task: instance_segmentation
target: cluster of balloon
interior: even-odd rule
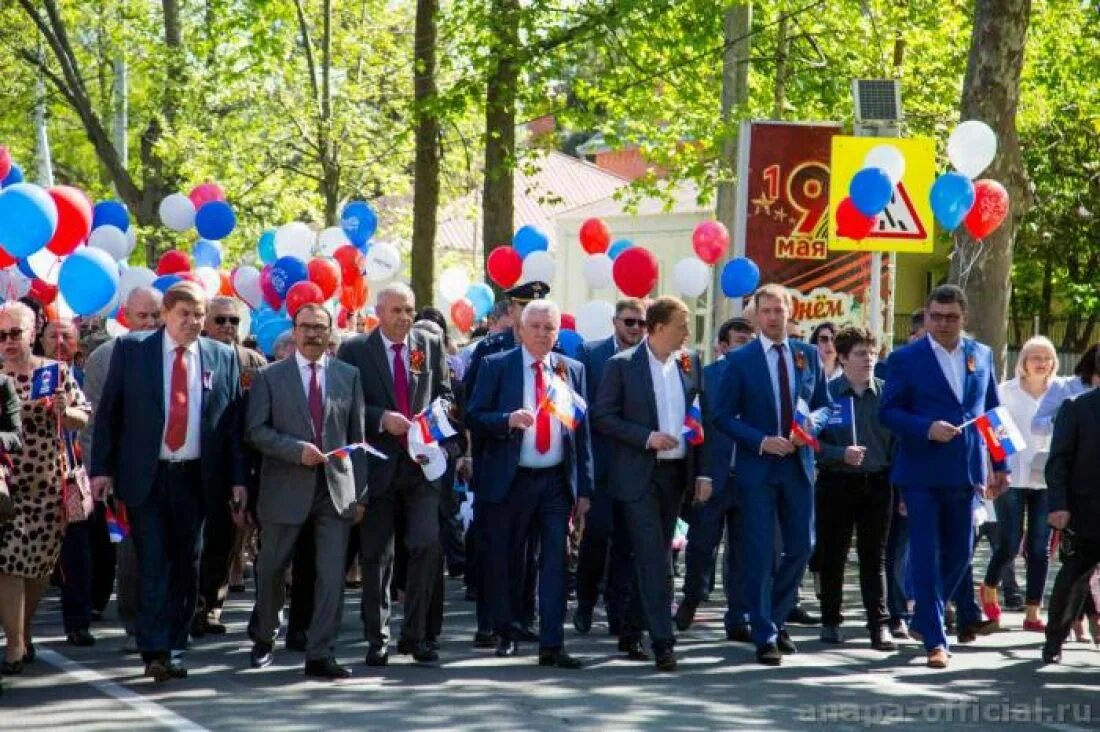
[[[953,231],[963,224],[970,236],[979,241],[984,239],[1002,224],[1009,211],[1009,194],[999,182],[989,179],[974,180],[984,172],[996,157],[997,147],[996,133],[985,123],[976,119],[959,124],[948,139],[947,154],[954,170],[939,176],[933,184],[930,193],[930,203],[937,220],[947,231]]]
[[[491,251],[486,261],[486,272],[489,278],[502,289],[508,289],[521,282],[540,281],[549,283],[553,281],[556,270],[554,259],[549,253],[549,237],[538,227],[531,225],[524,225],[515,232],[511,246],[501,245]]]
[[[877,216],[886,209],[893,197],[895,188],[902,181],[906,168],[905,156],[895,145],[881,144],[869,150],[863,161],[863,167],[854,175],[849,183],[849,195],[839,204],[836,216],[836,235],[861,241],[873,232]]]
[[[439,292],[447,303],[451,320],[460,332],[467,333],[472,329],[474,323],[488,316],[494,303],[494,294],[492,288],[483,282],[473,282],[465,269],[459,266],[452,266],[442,271],[439,282]]]

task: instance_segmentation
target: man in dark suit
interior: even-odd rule
[[[649,304],[646,314],[648,336],[639,346],[619,353],[608,361],[592,413],[593,427],[608,439],[610,451],[608,491],[620,506],[634,554],[637,589],[624,633],[630,633],[626,641],[632,649],[644,628],[649,630],[657,668],[663,671],[675,670],[674,637],[670,612],[672,596],[669,578],[671,541],[685,494],[695,486],[695,500],[706,501],[710,491],[710,480],[703,475],[701,448],[688,444],[684,435],[685,415],[701,392],[701,369],[696,355],[682,348],[689,338],[689,310],[683,302],[673,297],[661,297]]]
[[[560,328],[560,309],[549,301],[539,301],[524,308],[521,323],[522,346],[486,359],[468,406],[467,424],[481,438],[483,467],[476,500],[484,521],[485,557],[487,577],[482,587],[492,606],[494,629],[500,638],[496,655],[504,657],[516,654],[513,624],[522,610],[524,548],[533,527],[537,527],[541,551],[538,579],[540,621],[539,638],[539,665],[578,669],[583,663],[565,652],[563,630],[566,601],[566,547],[569,517],[574,510],[580,520],[588,510],[592,488],[592,469],[587,420],[575,417],[575,396],[585,394],[585,376],[582,364],[559,354],[549,355]]]
[[[909,519],[910,557],[915,606],[912,628],[922,634],[929,668],[947,668],[949,656],[944,623],[944,605],[955,593],[971,565],[973,546],[973,502],[977,491],[992,499],[1008,488],[1008,474],[1005,461],[993,461],[994,472],[986,487],[986,450],[977,429],[959,426],[998,406],[997,384],[991,351],[987,346],[962,336],[967,308],[966,294],[956,285],[943,285],[932,290],[924,309],[929,335],[894,352],[890,358],[890,370],[881,399],[880,420],[897,436],[898,450],[892,467],[891,480],[901,488]],[[959,627],[960,638],[971,636],[971,627]]]
[[[181,282],[168,289],[163,299],[164,327],[151,334],[137,334],[117,340],[95,423],[92,458],[93,491],[101,497],[114,491],[127,507],[138,560],[139,594],[137,601],[136,634],[148,675],[159,681],[187,676],[181,659],[196,607],[201,529],[208,507],[231,500],[240,514],[246,503],[246,468],[239,442],[240,409],[242,396],[237,355],[225,345],[200,337],[206,305],[205,291],[193,282]]]
[[[741,500],[745,568],[744,583],[757,659],[762,665],[780,666],[783,655],[798,652],[784,627],[795,602],[798,584],[811,554],[814,541],[813,491],[815,475],[812,441],[828,419],[831,403],[817,349],[787,336],[791,307],[790,295],[784,287],[772,284],[759,288],[753,297],[758,339],[726,357],[727,362],[713,422],[737,443],[736,489]],[[777,566],[774,559],[777,522],[781,537],[782,554]]]
[[[390,596],[394,554],[395,521],[400,514],[405,523],[404,539],[408,554],[402,633],[398,645],[398,653],[411,653],[418,663],[437,662],[439,654],[427,638],[427,623],[440,557],[438,509],[440,481],[428,481],[421,466],[409,455],[407,437],[414,416],[425,410],[435,399],[453,400],[441,339],[422,330],[412,330],[415,311],[414,296],[409,286],[399,283],[384,287],[378,294],[376,310],[380,325],[369,335],[352,337],[341,346],[338,357],[359,369],[365,403],[366,437],[387,456],[385,460],[369,455],[369,509],[360,527],[362,554],[362,613],[365,635],[369,643],[366,662],[373,667],[388,663]]]
[[[595,489],[580,544],[576,575],[576,606],[573,617],[574,627],[582,634],[588,633],[591,627],[594,607],[602,584],[609,629],[612,635],[618,635],[629,598],[632,573],[629,540],[622,522],[614,521],[614,504],[607,489],[608,471],[608,439],[596,431],[591,437],[595,471]],[[637,346],[645,334],[645,305],[640,299],[629,298],[618,301],[613,319],[614,334],[606,339],[583,343],[579,359],[585,368],[588,404],[594,404],[607,361],[618,352]]]
[[[733,472],[736,452],[734,442],[714,425],[716,402],[728,362],[726,355],[749,343],[753,337],[753,327],[746,318],[735,317],[722,324],[718,332],[718,347],[723,357],[702,369],[705,401],[703,407],[707,472],[712,482],[712,493],[708,501],[695,505],[689,526],[685,559],[684,596],[674,616],[677,629],[683,631],[691,626],[697,609],[706,594],[715,569],[716,554],[724,530],[726,535],[725,571],[723,584],[727,601],[727,609],[724,619],[727,640],[752,642],[748,609],[743,592],[743,544],[740,526],[741,516]]]
[[[326,349],[333,318],[321,305],[304,305],[294,316],[295,356],[258,372],[249,396],[246,424],[247,439],[263,456],[257,512],[261,526],[261,552],[257,565],[257,631],[251,655],[251,667],[261,668],[271,664],[285,590],[284,575],[303,525],[310,522],[314,537],[316,582],[312,616],[307,635],[305,675],[333,679],[350,677],[350,671],[335,662],[334,649],[342,615],[345,555],[352,522],[362,519],[367,496],[363,461],[353,462],[348,455],[327,455],[335,449],[364,442],[363,399],[359,375],[354,367],[328,357]],[[297,572],[305,568],[296,567],[294,582],[302,581]]]

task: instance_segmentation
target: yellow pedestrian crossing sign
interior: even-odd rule
[[[889,251],[913,253],[933,253],[933,217],[929,196],[935,177],[935,143],[929,138],[890,138],[834,136],[832,142],[829,206],[829,249],[833,251]],[[894,146],[905,160],[904,173],[895,186],[890,202],[876,218],[871,234],[860,240],[837,235],[837,209],[848,194],[849,185],[854,175],[865,166],[865,160],[870,150],[885,145]]]

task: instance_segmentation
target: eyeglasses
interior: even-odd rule
[[[619,321],[623,323],[626,328],[645,328],[646,324],[644,319],[635,318],[631,318],[618,318]]]
[[[834,336],[830,334],[826,333],[820,333],[816,338],[816,343],[828,343],[833,342]]]
[[[323,333],[329,331],[329,326],[322,324],[298,324],[296,327],[300,330],[307,333]]]
[[[6,331],[0,330],[0,343],[6,342],[9,338],[14,341],[20,339],[24,333],[24,329],[20,328],[13,328]]]
[[[959,313],[951,313],[931,312],[927,314],[932,321],[943,323],[950,323],[952,324],[961,321],[962,317]]]
[[[220,315],[213,318],[216,325],[223,326],[228,323],[237,326],[240,324],[241,318],[237,316],[224,316]]]

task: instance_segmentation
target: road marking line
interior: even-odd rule
[[[188,732],[209,732],[208,729],[181,716],[161,705],[111,680],[107,677],[74,661],[51,649],[39,649],[38,658],[78,680],[91,686],[100,692],[119,701],[145,716],[167,727]]]

